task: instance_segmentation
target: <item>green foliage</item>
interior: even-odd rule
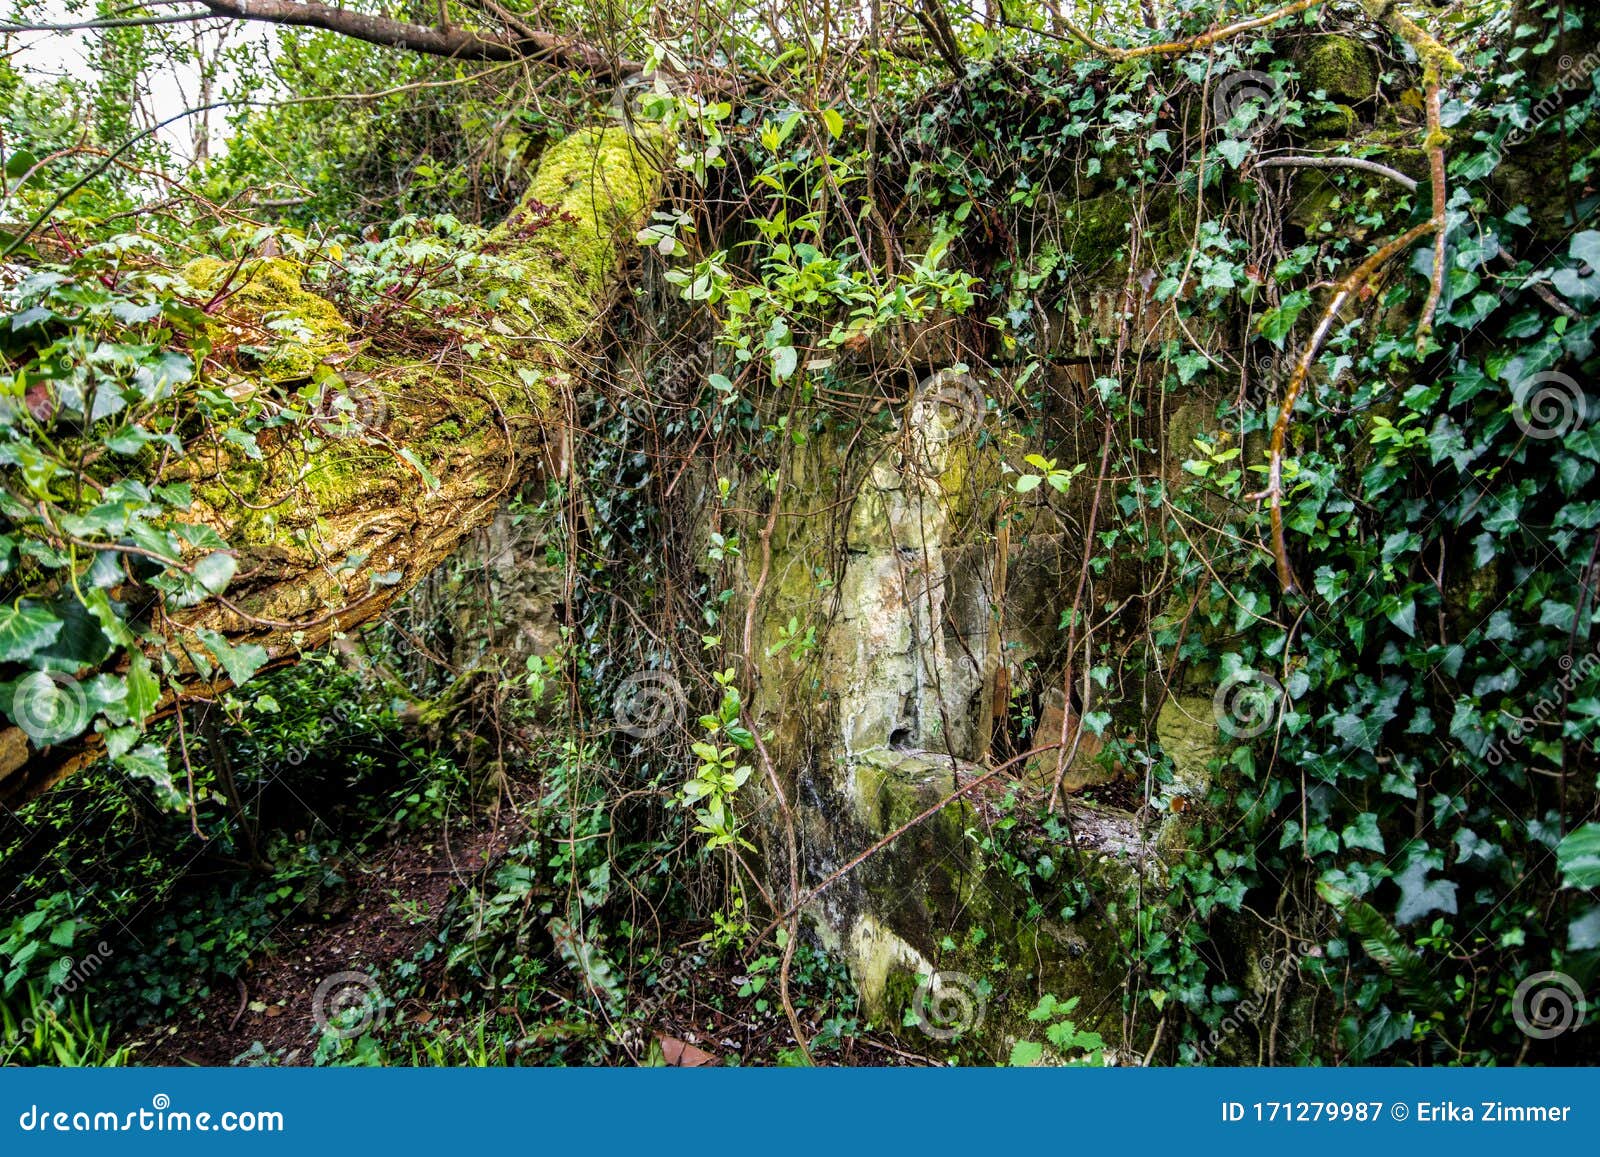
[[[111,1026],[93,1020],[87,998],[77,1002],[48,1000],[30,983],[23,988],[17,1010],[9,1000],[0,1002],[0,1065],[78,1067],[120,1066],[128,1063],[132,1055],[128,1047],[112,1047]]]
[[[707,851],[736,846],[755,852],[755,846],[738,834],[738,822],[734,798],[751,776],[753,768],[741,762],[740,751],[749,752],[754,748],[754,738],[740,721],[741,701],[735,682],[735,672],[730,669],[717,674],[716,679],[723,688],[723,696],[716,714],[701,717],[700,724],[710,738],[710,742],[696,742],[692,749],[700,761],[695,775],[682,788],[682,803],[693,810],[697,823],[695,831],[708,836]],[[731,741],[725,745],[719,743],[722,736]]]
[[[1045,1035],[1050,1047],[1068,1064],[1099,1065],[1103,1063],[1104,1041],[1099,1033],[1080,1030],[1070,1017],[1080,1000],[1076,995],[1064,1001],[1047,992],[1028,1014],[1028,1020],[1045,1026]],[[1012,1047],[1008,1063],[1014,1067],[1030,1067],[1038,1064],[1045,1058],[1045,1046],[1035,1041],[1020,1038]]]
[[[574,581],[561,653],[529,660],[519,681],[568,733],[520,752],[541,774],[524,836],[464,896],[403,977],[442,959],[469,1032],[318,1042],[319,1063],[375,1063],[396,1056],[506,1061],[505,1025],[557,976],[570,994],[526,1039],[557,1059],[604,1058],[619,1042],[596,1025],[629,1013],[631,962],[654,959],[632,904],[696,915],[713,949],[746,942],[751,929],[739,859],[751,851],[752,735],[728,616],[758,554],[746,518],[787,497],[794,452],[820,432],[889,428],[890,397],[850,406],[851,362],[923,326],[968,325],[1016,388],[984,403],[984,432],[1044,437],[1007,494],[1093,504],[1096,532],[1083,536],[1089,601],[1063,619],[1112,710],[1085,714],[1095,735],[1139,728],[1155,696],[1254,674],[1264,729],[1230,743],[1169,878],[1108,899],[1061,882],[1076,836],[1054,815],[1026,834],[1015,804],[972,839],[1028,896],[1030,921],[1106,908],[1126,932],[1128,1025],[1189,1059],[1242,998],[1240,928],[1265,923],[1316,949],[1284,984],[1292,999],[1336,1014],[1339,1039],[1309,1059],[1471,1063],[1521,1056],[1508,982],[1549,967],[1591,982],[1599,965],[1594,735],[1600,708],[1592,568],[1597,434],[1594,92],[1550,73],[1591,14],[1535,2],[1527,29],[1508,30],[1494,6],[1462,5],[1437,22],[1474,51],[1472,81],[1451,91],[1446,274],[1432,335],[1417,333],[1434,262],[1426,247],[1385,271],[1331,331],[1287,427],[1283,537],[1302,589],[1282,591],[1273,570],[1264,453],[1286,375],[1318,326],[1328,284],[1432,211],[1427,193],[1354,169],[1320,173],[1315,212],[1276,201],[1260,162],[1280,144],[1327,159],[1370,154],[1418,174],[1414,59],[1386,44],[1383,108],[1369,108],[1374,55],[1353,37],[1309,37],[1325,10],[1292,21],[1302,52],[1269,35],[1114,66],[1046,47],[1049,13],[1024,4],[999,28],[958,21],[954,80],[938,52],[873,53],[870,85],[830,87],[812,55],[718,30],[720,58],[764,78],[759,100],[677,92],[657,76],[635,110],[698,194],[656,214],[637,237],[680,306],[716,328],[705,364],[650,369],[647,383],[685,386],[669,407],[647,393],[580,397],[574,422],[591,433],[547,498],[550,511],[583,511],[557,552]],[[468,785],[452,759],[399,732],[390,705],[361,699],[328,658],[263,682],[264,650],[203,628],[174,637],[165,612],[228,596],[240,565],[174,468],[200,444],[253,464],[327,434],[309,412],[340,377],[329,358],[352,330],[406,346],[446,339],[486,374],[506,360],[494,319],[539,316],[573,340],[588,322],[517,288],[530,272],[483,223],[516,206],[527,168],[586,97],[567,75],[536,93],[522,68],[483,71],[298,32],[244,71],[246,84],[272,75],[289,96],[238,114],[231,147],[192,176],[206,203],[130,225],[145,197],[132,165],[163,160],[157,139],[116,160],[74,147],[83,127],[113,148],[137,132],[128,95],[173,48],[160,32],[118,30],[95,85],[34,85],[0,62],[7,203],[51,226],[11,254],[30,265],[0,299],[0,575],[16,588],[0,611],[0,707],[41,749],[97,730],[128,778],[90,780],[92,846],[51,809],[45,827],[114,882],[107,918],[146,885],[170,899],[185,828],[147,806],[189,804],[191,831],[268,870],[152,916],[150,948],[121,957],[104,982],[155,1017],[236,972],[263,932],[312,894],[342,886],[341,855],[371,837],[452,815]],[[29,868],[5,943],[5,989],[36,1021],[29,1057],[114,1056],[84,1007],[51,995],[80,918],[62,891]],[[593,739],[619,683],[710,651],[699,738]],[[208,715],[236,767],[199,756],[180,794],[155,712],[178,678],[194,671],[246,685]],[[244,808],[270,772],[347,795],[303,842]],[[592,271],[608,222],[568,220],[569,165],[529,207],[549,250]],[[690,526],[672,505],[680,438],[739,468]],[[1091,371],[1072,425],[1106,436],[1101,460],[1056,448],[1051,396],[1066,361]],[[1050,995],[1030,1015],[1059,1054],[1096,1060],[1104,1043]],[[1064,353],[1058,325],[1089,287],[1115,294],[1115,327]],[[1199,450],[1179,479],[1161,454],[1172,412],[1196,397],[1221,403],[1180,441]],[[1112,750],[1144,769],[1153,803],[1173,768],[1147,733]],[[795,613],[768,652],[806,663],[826,625]],[[1269,91],[1219,110],[1216,81],[1249,70]],[[774,958],[760,956],[740,994],[769,1014]],[[613,32],[662,67],[689,44],[650,42],[641,25]],[[1172,322],[1131,366],[1127,342],[1149,310]],[[223,316],[229,299],[258,311],[265,335],[241,341]],[[1174,33],[1202,31],[1215,10],[1181,5]],[[652,301],[639,302],[618,337],[646,338]],[[633,156],[619,128],[598,141],[609,164]],[[400,784],[380,739],[416,759]],[[664,606],[662,623],[638,631],[639,603]],[[1047,1046],[1023,1040],[1011,1061],[1036,1064]],[[488,301],[462,292],[471,275],[489,274]],[[1132,596],[1114,605],[1105,592],[1130,574]],[[1113,42],[1145,38],[1132,18]]]

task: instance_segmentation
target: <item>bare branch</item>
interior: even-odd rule
[[[111,18],[98,19],[73,23],[20,23],[0,20],[0,33],[59,32],[136,27],[194,22],[219,19],[218,14],[213,12],[195,12],[172,15]]]
[[[1260,159],[1253,162],[1252,167],[1258,169],[1285,168],[1315,168],[1319,169],[1348,168],[1377,174],[1397,183],[1409,191],[1416,191],[1417,181],[1404,173],[1383,164],[1363,158],[1336,156],[1286,156]]]
[[[537,30],[493,33],[463,28],[434,28],[329,5],[316,0],[198,0],[215,14],[246,20],[326,30],[378,45],[456,59],[505,61],[532,59],[560,68],[584,71],[601,80],[616,80],[642,69],[638,62],[615,58],[598,48],[569,37]]]

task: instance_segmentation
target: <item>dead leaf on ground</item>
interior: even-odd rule
[[[717,1063],[719,1057],[677,1038],[662,1034],[657,1034],[657,1039],[661,1046],[666,1065],[673,1067],[700,1067]]]

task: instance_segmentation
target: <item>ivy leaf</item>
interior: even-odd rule
[[[135,643],[135,637],[118,613],[105,589],[96,589],[86,594],[86,607],[97,621],[106,637],[115,645],[131,648]],[[120,580],[120,562],[113,558],[118,567],[117,576]],[[101,553],[101,558],[115,553],[107,551]]]
[[[53,642],[62,630],[63,621],[49,610],[38,606],[11,606],[0,608],[0,661],[13,662],[25,659]]]
[[[193,567],[193,578],[207,592],[214,595],[222,593],[230,582],[237,568],[237,561],[233,556],[222,552],[214,552],[200,559]]]
[[[1600,231],[1587,230],[1577,234],[1572,238],[1569,249],[1569,254],[1573,259],[1588,264],[1592,269],[1600,270]]]
[[[246,684],[268,661],[269,655],[265,648],[256,644],[232,645],[221,633],[205,628],[198,628],[197,633],[207,648],[218,660],[236,686]]]
[[[1588,268],[1567,268],[1556,271],[1551,278],[1551,282],[1562,295],[1575,302],[1586,303],[1600,298],[1600,232],[1588,230],[1578,234],[1572,239],[1569,250],[1570,257]]]
[[[1263,314],[1258,325],[1258,333],[1280,348],[1300,315],[1310,304],[1311,298],[1308,291],[1296,290],[1284,296],[1281,305]]]
[[[1600,887],[1600,823],[1590,822],[1570,833],[1556,849],[1557,862],[1563,874],[1565,887],[1585,889]]]
[[[1228,161],[1232,169],[1238,169],[1252,149],[1249,140],[1230,139],[1220,142],[1217,146],[1217,152]]]
[[[1584,951],[1600,947],[1600,905],[1590,905],[1587,911],[1571,920],[1568,927],[1568,948],[1572,951]]]
[[[1346,846],[1350,848],[1361,848],[1382,854],[1385,850],[1384,840],[1378,828],[1376,813],[1364,812],[1357,817],[1355,822],[1345,827],[1341,834]]]
[[[1576,269],[1560,269],[1552,275],[1551,282],[1557,291],[1572,302],[1586,304],[1600,298],[1600,275],[1592,270],[1586,277]]]
[[[168,768],[166,752],[161,746],[151,743],[146,743],[123,755],[117,762],[117,766],[129,774],[149,781],[155,792],[158,801],[164,808],[175,809],[184,803],[183,795],[176,789]]]
[[[1403,606],[1386,611],[1386,616],[1393,625],[1408,636],[1415,637],[1416,604],[1414,600],[1407,600]]]
[[[140,735],[139,730],[131,724],[107,730],[104,734],[107,756],[115,762],[133,749]]]
[[[263,454],[254,435],[236,427],[229,427],[223,433],[224,441],[239,448],[252,460],[259,461],[263,459]]]
[[[1457,912],[1456,883],[1441,879],[1429,881],[1427,877],[1429,868],[1425,859],[1417,858],[1403,872],[1394,878],[1401,891],[1401,898],[1395,914],[1396,922],[1401,925],[1409,924],[1429,913],[1439,910],[1453,915]]]
[[[127,686],[126,706],[130,717],[141,722],[150,715],[160,700],[160,684],[152,670],[148,657],[141,651],[134,651],[125,681]]]

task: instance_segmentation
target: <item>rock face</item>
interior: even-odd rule
[[[1237,348],[1231,319],[1196,309],[1180,335],[1172,308],[1156,297],[1157,265],[1192,246],[1193,210],[1174,189],[1150,201],[1146,249],[1129,255],[1126,197],[1088,187],[1080,200],[1052,208],[1072,288],[1055,314],[1039,318],[1034,379],[1003,360],[969,372],[957,325],[944,317],[913,333],[874,334],[853,365],[861,396],[877,396],[894,408],[860,424],[807,426],[770,476],[692,461],[677,482],[700,521],[687,554],[703,560],[712,527],[741,550],[708,588],[733,587],[720,620],[726,665],[748,659],[751,708],[792,813],[807,928],[847,962],[874,1023],[903,1030],[910,1048],[955,1044],[961,1056],[1005,1058],[1016,1041],[1042,1035],[1027,1015],[1045,995],[1076,1001],[1075,1023],[1105,1036],[1113,1060],[1137,1063],[1151,1042],[1122,1039],[1124,992],[1143,981],[1127,965],[1161,929],[1144,915],[1209,811],[1228,750],[1205,672],[1175,684],[1172,657],[1122,685],[1092,658],[1149,638],[1158,621],[1185,621],[1194,608],[1147,605],[1162,585],[1129,561],[1096,560],[1095,503],[1117,499],[1084,483],[1015,485],[1044,458],[1071,478],[1098,473],[1109,366],[1124,368],[1111,386],[1139,399],[1122,421],[1143,455],[1128,468],[1160,508],[1199,439],[1215,436],[1218,396],[1279,389],[1270,356]],[[1360,41],[1307,38],[1306,81],[1364,120],[1373,115],[1374,58]],[[789,842],[778,807],[758,774],[739,798],[773,897],[789,896]],[[556,621],[538,608],[559,589],[494,568],[496,522],[483,552],[498,585],[514,592],[533,653],[553,645]],[[1245,377],[1205,388],[1169,354],[1179,337],[1246,367]],[[1259,928],[1225,929],[1245,989],[1257,989]],[[991,400],[1025,391],[1038,424],[1025,431],[1003,428]],[[1309,230],[1325,175],[1298,173]],[[1168,548],[1149,543],[1158,570]]]
[[[905,1028],[909,1041],[951,1040],[1001,1059],[1030,1026],[1025,1015],[1044,994],[1080,998],[1078,1024],[1107,1033],[1120,1021],[1125,923],[1109,915],[1140,883],[1159,884],[1163,849],[1180,855],[1191,814],[1175,809],[1143,817],[1072,794],[1125,773],[1099,754],[1104,739],[1086,730],[1061,778],[1067,799],[1048,831],[1020,822],[1054,787],[1066,696],[1037,672],[1057,669],[1081,553],[1079,498],[1015,494],[982,410],[985,384],[946,372],[927,377],[897,428],[867,444],[857,434],[814,437],[800,452],[775,523],[770,575],[757,605],[761,668],[756,717],[775,732],[774,758],[793,787],[805,884],[827,883],[806,909],[811,926],[829,948],[845,957],[874,1022]],[[1209,700],[1187,700],[1163,725],[1183,747],[1185,770],[1164,797],[1203,800],[1215,730]],[[816,651],[802,658],[778,644],[797,626],[816,629]],[[779,864],[784,840],[769,832],[766,854]],[[1075,679],[1072,722],[1084,709]]]

